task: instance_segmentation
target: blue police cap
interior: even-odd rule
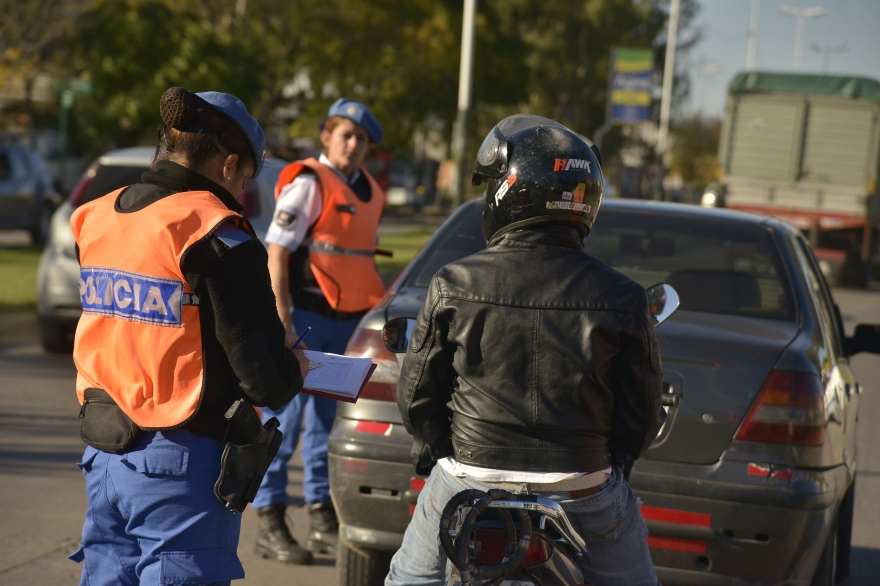
[[[238,125],[248,138],[253,149],[257,165],[254,175],[255,178],[261,171],[266,148],[266,142],[264,133],[257,120],[250,115],[242,101],[236,97],[222,92],[203,92],[195,94],[200,98],[225,115]]]
[[[370,110],[363,103],[346,98],[339,98],[330,108],[327,117],[322,120],[319,124],[319,129],[324,130],[327,119],[334,117],[343,117],[349,119],[363,127],[366,131],[372,143],[378,144],[384,135],[384,131],[380,123]]]

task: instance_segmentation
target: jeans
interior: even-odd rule
[[[163,432],[145,432],[138,446],[122,454],[114,454],[87,447],[79,466],[84,474],[89,505],[82,534],[82,547],[69,558],[83,564],[81,586],[138,585],[161,586],[183,584],[229,585],[231,580],[244,578],[244,571],[237,555],[241,521],[241,515],[233,515],[213,493],[214,484],[219,476],[221,449],[216,439],[197,436],[185,429]]]
[[[567,500],[567,494],[560,495],[542,494],[559,502],[584,539],[593,558],[592,564],[584,569],[586,581],[595,586],[659,586],[647,545],[647,530],[634,495],[617,468],[598,493],[574,500]],[[438,541],[440,516],[447,502],[460,491],[473,488],[485,491],[493,486],[468,477],[454,477],[437,464],[433,469],[419,497],[413,517],[405,533],[401,547],[393,557],[385,586],[446,586],[447,558]]]
[[[260,409],[264,422],[273,416],[278,418],[283,436],[279,450],[269,467],[253,503],[254,508],[261,508],[278,503],[287,503],[287,464],[296,449],[305,414],[306,427],[302,437],[303,442],[302,457],[304,469],[304,480],[303,485],[306,504],[321,504],[330,502],[328,454],[327,443],[336,413],[337,402],[332,399],[301,393],[276,412],[267,408]],[[295,330],[301,334],[311,325],[312,330],[304,341],[308,349],[339,354],[343,354],[348,342],[361,318],[334,320],[313,312],[295,308],[292,315]]]

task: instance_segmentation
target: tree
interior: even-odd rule
[[[35,81],[41,74],[57,76],[65,71],[58,52],[64,40],[79,24],[89,5],[89,0],[0,0],[0,48],[0,86],[6,90],[7,99],[20,96],[20,103],[7,104],[7,107],[19,108],[28,115],[33,115],[32,89]],[[20,92],[10,92],[11,88],[18,87]]]
[[[686,186],[699,189],[718,179],[717,152],[720,139],[721,125],[721,120],[717,118],[706,118],[697,115],[684,119],[674,124],[671,130],[671,148],[672,162],[670,171],[681,176]]]

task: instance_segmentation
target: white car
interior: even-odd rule
[[[70,227],[70,217],[77,207],[122,187],[140,182],[142,173],[150,169],[156,149],[145,147],[137,147],[111,151],[98,158],[85,172],[64,203],[57,209],[52,217],[47,244],[40,261],[37,278],[37,312],[41,345],[48,352],[71,352],[76,325],[82,312],[78,288],[79,266],[75,252],[75,243]],[[250,221],[260,238],[264,238],[274,212],[274,187],[279,174],[287,162],[276,158],[268,158],[264,163],[263,170],[256,180],[248,184],[238,198],[245,207],[243,214]]]

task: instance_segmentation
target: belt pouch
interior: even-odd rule
[[[84,401],[80,411],[81,425],[81,439],[87,444],[99,450],[112,453],[121,453],[136,445],[142,437],[143,431],[125,414],[108,393],[102,389],[90,388],[84,391]]]
[[[229,422],[225,441],[225,445],[221,460],[221,472],[214,488],[215,495],[234,514],[243,512],[249,502],[253,501],[270,464],[279,450],[283,434],[278,428],[279,420],[273,417],[264,425],[254,409],[242,400],[237,400],[224,415]]]

